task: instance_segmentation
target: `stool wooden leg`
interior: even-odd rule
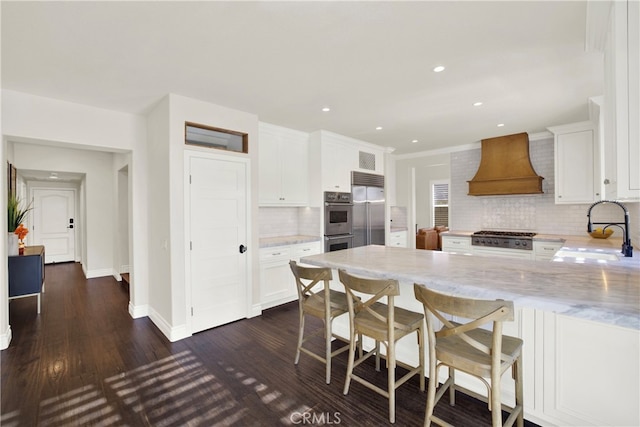
[[[294,364],[298,364],[300,356],[300,350],[302,345],[304,330],[304,315],[302,311],[301,311],[299,315],[299,328],[298,341],[295,358],[294,363]]]
[[[438,384],[436,364],[435,358],[435,354],[430,354],[429,361],[429,380],[427,386],[427,404],[426,408],[424,426],[429,427],[431,424],[431,416],[433,415],[435,403],[436,389]]]
[[[331,327],[331,319],[327,318],[325,321],[325,350],[326,372],[326,384],[330,384],[331,376],[331,340],[332,336]]]
[[[353,331],[353,327],[351,328],[352,332],[350,335],[349,353],[349,357],[346,375],[345,384],[343,392],[344,395],[348,394],[351,378],[353,372],[354,364],[354,360],[356,352],[356,335]]]
[[[395,423],[395,388],[396,390],[395,381],[395,369],[396,365],[395,356],[395,342],[389,342],[387,346],[387,356],[388,382],[389,404],[389,419],[391,423]]]
[[[501,395],[501,377],[500,373],[498,369],[494,369],[491,374],[491,382],[490,395],[492,422],[492,427],[502,427],[502,418]]]
[[[512,368],[516,370],[515,387],[516,385],[515,396],[515,400],[516,406],[521,405],[522,409],[518,415],[516,421],[517,427],[523,427],[524,425],[523,410],[523,376],[522,355],[520,355],[514,364]]]

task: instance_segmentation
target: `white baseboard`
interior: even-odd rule
[[[129,273],[130,271],[130,266],[128,265],[121,265],[119,271],[119,273]]]
[[[12,338],[12,332],[9,324],[6,330],[4,333],[0,334],[0,350],[4,350],[4,349],[8,348]]]
[[[85,277],[88,279],[102,277],[108,276],[112,276],[114,275],[114,271],[113,270],[109,268],[104,268],[106,269],[101,269],[91,270],[85,271]]]
[[[145,317],[149,316],[149,306],[145,304],[146,305],[135,306],[130,302],[129,301],[128,309],[130,316],[134,319]]]
[[[255,304],[251,307],[248,318],[256,317],[261,315],[262,313],[262,308],[261,304]]]
[[[164,335],[168,338],[170,342],[174,342],[191,336],[187,329],[187,325],[182,325],[175,327],[171,326],[165,319],[156,312],[153,308],[149,307],[149,317],[152,321]]]

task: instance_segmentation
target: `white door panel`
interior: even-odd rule
[[[34,189],[32,193],[34,202],[33,217],[33,245],[45,245],[45,263],[75,261],[75,189]]]
[[[189,238],[191,243],[190,260],[191,299],[192,311],[192,333],[234,321],[246,317],[247,297],[246,287],[247,281],[247,256],[239,251],[240,245],[246,245],[247,233],[247,191],[246,164],[242,162],[193,157],[188,160],[191,179],[189,195],[190,227]]]

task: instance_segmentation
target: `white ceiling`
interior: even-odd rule
[[[324,129],[385,146],[395,147],[397,154],[454,146],[505,134],[545,131],[546,127],[588,119],[587,98],[603,94],[603,54],[585,52],[586,1],[365,2],[14,2],[2,1],[2,88],[121,111],[141,114],[167,93],[174,93],[257,114],[260,120],[308,132]],[[435,65],[447,66],[443,73],[431,72]],[[325,105],[332,108],[327,114],[320,111]],[[485,103],[480,107],[471,106],[476,100]]]

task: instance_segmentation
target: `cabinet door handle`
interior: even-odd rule
[[[245,245],[241,244],[239,247],[239,251],[241,254],[246,252],[247,251],[247,247]]]

